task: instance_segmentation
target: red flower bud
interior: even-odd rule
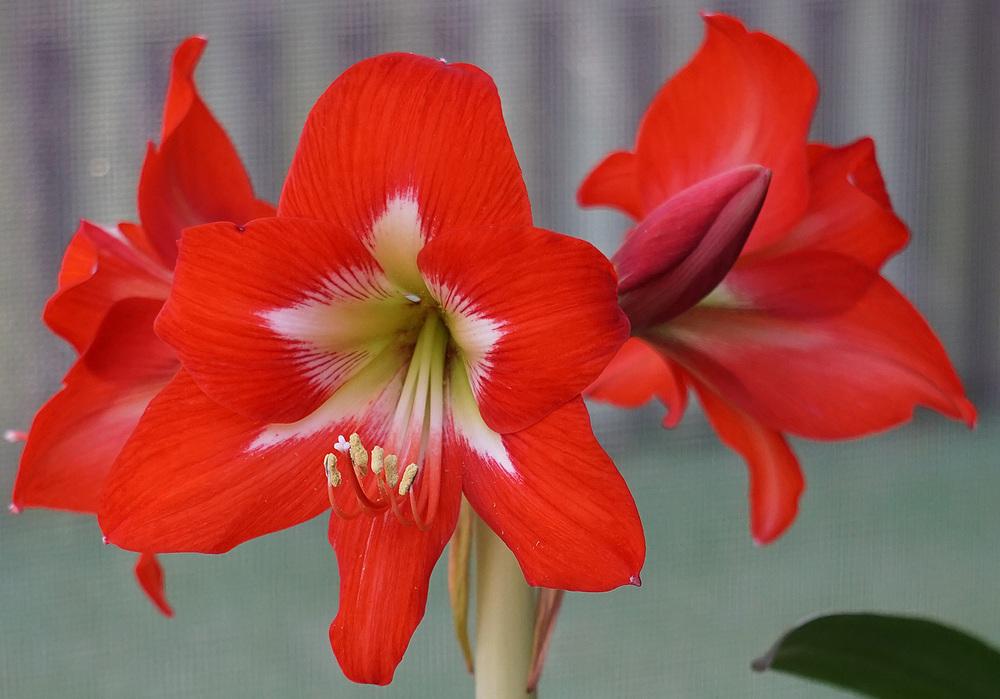
[[[758,165],[748,165],[731,170],[700,182],[671,197],[655,209],[629,232],[622,246],[613,258],[619,275],[619,293],[621,305],[628,315],[634,331],[665,322],[693,306],[720,283],[737,259],[756,221],[767,193],[771,177],[771,171]]]

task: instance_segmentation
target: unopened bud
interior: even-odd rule
[[[749,165],[730,170],[689,187],[664,202],[631,230],[613,260],[619,275],[619,299],[634,328],[638,330],[663,323],[689,309],[719,285],[738,258],[763,206],[771,179],[771,171],[759,165]]]

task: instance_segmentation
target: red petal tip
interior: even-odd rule
[[[28,435],[27,432],[9,429],[4,432],[4,440],[9,443],[16,443],[26,441]]]
[[[959,413],[959,418],[970,430],[976,428],[978,423],[978,411],[972,402],[965,398],[961,398],[955,402]]]
[[[186,69],[193,69],[196,63],[208,42],[207,38],[203,35],[192,35],[181,41],[174,50],[174,60]]]
[[[640,576],[637,574],[634,575],[629,578],[629,584],[638,587],[642,587],[642,582]]]
[[[21,507],[20,507],[14,503],[9,503],[8,508],[9,512],[14,515],[20,514],[22,511]]]
[[[102,538],[102,543],[105,545],[109,545],[110,541],[107,535],[103,535]]]

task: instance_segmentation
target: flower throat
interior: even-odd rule
[[[388,509],[402,522],[426,530],[437,512],[440,491],[445,379],[444,374],[449,342],[449,332],[437,311],[430,311],[425,317],[412,350],[409,363],[397,403],[385,436],[385,447],[377,445],[368,450],[359,434],[353,432],[347,440],[342,434],[324,459],[331,508],[340,518],[351,519],[365,511],[373,515]],[[395,451],[388,452],[389,445],[395,445]],[[346,480],[347,488],[341,489]]]

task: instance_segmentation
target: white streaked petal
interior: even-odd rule
[[[473,394],[465,368],[461,363],[453,362],[450,374],[450,401],[449,405],[454,429],[458,437],[466,442],[467,446],[484,459],[493,462],[513,478],[520,480],[520,476],[509,455],[500,435],[489,428],[482,419],[479,409]]]
[[[431,281],[431,292],[443,308],[445,321],[452,338],[460,350],[465,363],[469,381],[476,391],[480,389],[482,381],[487,377],[493,366],[491,354],[493,349],[505,334],[504,323],[490,318],[476,309],[473,303],[452,289]]]
[[[387,201],[385,210],[374,222],[370,231],[368,245],[371,252],[393,283],[406,293],[419,296],[425,289],[422,276],[417,265],[417,257],[425,242],[426,238],[422,226],[416,194],[411,191],[400,193]]]
[[[409,302],[395,293],[393,286],[381,271],[347,269],[323,279],[320,288],[293,306],[269,309],[258,314],[272,331],[298,345],[295,360],[301,373],[309,378],[310,382],[322,390],[330,389],[358,371],[390,344],[396,333],[407,328]]]
[[[383,353],[338,390],[331,398],[306,418],[294,423],[267,425],[247,447],[248,452],[265,450],[290,441],[304,439],[352,416],[368,415],[365,431],[372,433],[381,432],[391,418],[395,406],[398,400],[404,374],[405,358],[390,350]],[[384,424],[373,424],[373,420],[382,420]]]

